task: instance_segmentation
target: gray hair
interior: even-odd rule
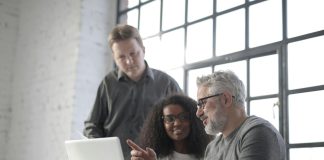
[[[235,73],[229,70],[225,70],[227,71],[217,71],[209,75],[198,77],[196,82],[198,87],[203,86],[208,87],[209,89],[210,94],[214,94],[221,93],[225,91],[227,91],[231,93],[235,98],[234,99],[234,103],[237,104],[244,106],[245,98],[246,98],[245,91],[245,87],[243,83],[237,76]]]

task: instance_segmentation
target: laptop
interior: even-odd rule
[[[124,160],[124,159],[121,146],[120,141],[118,137],[108,137],[106,138],[82,139],[78,140],[69,140],[65,141],[65,145],[68,157],[69,160]]]

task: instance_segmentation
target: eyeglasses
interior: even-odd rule
[[[184,112],[177,115],[166,115],[162,116],[162,118],[164,122],[169,124],[174,123],[176,119],[178,119],[182,122],[186,122],[190,120],[190,116],[188,112]]]
[[[209,96],[204,97],[198,100],[197,107],[198,105],[198,109],[204,108],[205,104],[207,103],[207,99],[213,97],[219,96],[223,94],[224,93],[220,93],[216,94]]]

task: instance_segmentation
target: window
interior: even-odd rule
[[[272,123],[280,132],[288,144],[287,149],[287,160],[306,160],[321,159],[324,155],[324,130],[321,123],[323,121],[324,105],[321,99],[324,95],[324,76],[323,71],[324,65],[323,61],[324,57],[324,23],[322,15],[324,15],[323,2],[316,0],[303,1],[289,0],[205,0],[119,0],[118,23],[127,23],[137,27],[142,35],[146,49],[146,59],[153,68],[161,69],[174,77],[189,96],[196,99],[196,77],[205,74],[209,74],[216,70],[231,69],[242,79],[246,86],[247,97],[246,108],[248,114],[263,117]]]

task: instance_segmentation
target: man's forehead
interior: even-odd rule
[[[206,96],[209,92],[209,88],[206,86],[200,86],[199,88],[198,86],[197,93],[197,97],[198,99]]]

